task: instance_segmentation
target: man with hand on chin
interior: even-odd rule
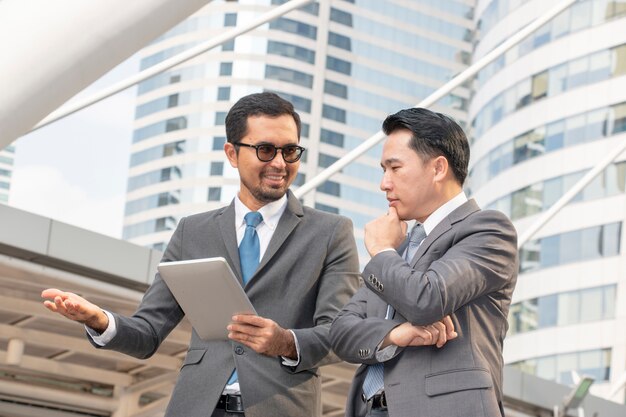
[[[510,221],[500,212],[481,210],[473,200],[468,200],[462,189],[468,168],[469,146],[463,130],[448,116],[421,108],[410,108],[387,117],[383,124],[383,130],[387,136],[381,160],[383,175],[381,186],[389,202],[389,212],[365,226],[365,244],[371,257],[362,274],[365,284],[336,317],[330,331],[333,349],[345,361],[363,364],[356,372],[348,398],[346,416],[433,417],[489,417],[504,416],[502,401],[502,345],[508,327],[507,316],[518,271],[516,232]],[[435,346],[426,346],[424,331],[443,318],[447,334]],[[417,221],[407,238],[406,221]],[[451,331],[450,318],[455,331]]]
[[[321,378],[318,367],[339,360],[330,348],[329,327],[336,314],[355,292],[358,285],[358,258],[351,221],[347,218],[303,207],[289,189],[296,176],[304,148],[299,145],[301,122],[292,105],[275,94],[266,92],[243,97],[231,109],[226,118],[227,142],[224,147],[227,159],[239,171],[240,187],[238,195],[229,206],[183,218],[174,233],[163,256],[163,262],[223,256],[240,280],[258,315],[236,315],[228,327],[230,340],[203,340],[193,331],[189,349],[165,415],[169,417],[216,417],[227,416],[266,417],[308,417],[321,415]],[[184,313],[158,274],[131,318],[107,312],[75,294],[54,289],[43,290],[46,308],[86,325],[90,341],[97,347],[114,350],[141,358],[150,357],[174,327],[182,320]]]

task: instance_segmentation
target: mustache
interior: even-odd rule
[[[288,170],[283,171],[269,168],[270,169],[266,169],[261,172],[262,175],[280,175],[285,176],[288,174]]]

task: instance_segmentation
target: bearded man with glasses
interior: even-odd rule
[[[344,217],[304,207],[288,189],[296,177],[304,149],[299,143],[301,122],[292,105],[272,92],[245,96],[232,107],[226,119],[227,144],[223,145],[228,161],[240,173],[240,191],[228,207],[182,218],[167,247],[162,262],[211,257],[224,257],[240,280],[258,315],[237,315],[228,327],[230,340],[204,341],[194,332],[166,413],[167,417],[245,416],[250,417],[308,417],[322,415],[319,366],[339,361],[330,348],[329,331],[331,321],[358,288],[359,265],[351,221]],[[174,327],[182,320],[184,313],[158,274],[132,317],[107,312],[75,294],[54,289],[45,290],[42,294],[47,308],[86,325],[91,343],[100,348],[116,350],[140,358],[150,357]]]

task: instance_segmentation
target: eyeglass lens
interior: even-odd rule
[[[277,148],[272,145],[259,145],[257,148],[257,153],[258,157],[261,161],[268,162],[272,160],[276,156],[277,152]],[[281,148],[282,155],[285,161],[290,162],[294,162],[298,160],[301,153],[301,149],[295,145],[290,146],[286,146]]]

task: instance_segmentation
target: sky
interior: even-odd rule
[[[11,206],[120,239],[122,234],[125,194],[130,154],[136,88],[132,87],[55,123],[21,137],[15,142],[16,150],[9,200]],[[133,56],[97,81],[71,100],[87,97],[139,71],[139,59]]]

